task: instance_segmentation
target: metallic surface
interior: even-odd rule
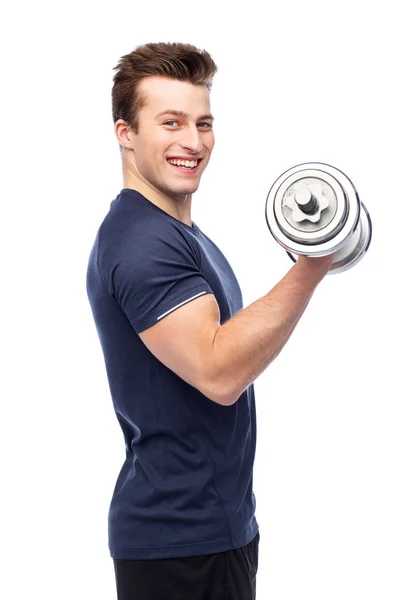
[[[270,231],[275,239],[289,254],[293,254],[315,257],[323,256],[334,253],[334,260],[329,273],[339,273],[352,267],[364,256],[371,242],[372,230],[371,220],[367,210],[359,199],[358,194],[352,182],[345,174],[334,167],[323,163],[303,163],[288,170],[275,181],[269,192],[266,203],[266,220]]]

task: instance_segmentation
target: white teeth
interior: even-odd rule
[[[175,165],[180,166],[184,166],[192,168],[196,167],[198,163],[198,161],[191,161],[185,160],[187,161],[175,159],[167,159],[169,163]]]

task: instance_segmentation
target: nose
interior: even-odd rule
[[[202,141],[200,137],[200,133],[197,128],[190,127],[185,129],[184,135],[180,143],[183,148],[188,150],[189,152],[197,154],[199,152],[200,152],[203,146]]]

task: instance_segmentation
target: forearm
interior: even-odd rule
[[[238,313],[218,329],[213,342],[211,368],[211,380],[216,386],[216,394],[223,404],[229,405],[236,401],[243,392],[267,367],[278,355],[288,340],[306,308],[317,286],[327,271],[326,267],[312,268],[310,261],[299,260],[278,284],[267,294]]]

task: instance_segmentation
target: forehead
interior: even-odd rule
[[[144,78],[139,84],[138,87],[139,92],[144,95],[145,103],[144,110],[155,115],[164,110],[171,109],[185,112],[194,115],[201,113],[201,111],[208,112],[210,107],[210,102],[209,93],[205,85],[196,85],[182,81],[169,79],[165,77],[155,76]]]

